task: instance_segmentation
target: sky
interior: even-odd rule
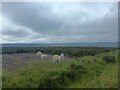
[[[118,41],[118,8],[117,3],[113,2],[105,2],[107,3],[99,2],[60,2],[58,3],[50,2],[5,2],[3,3],[2,4],[2,14],[0,14],[0,17],[2,17],[2,32],[0,36],[2,36],[2,41],[1,39],[0,43],[59,43],[78,42],[114,42]]]

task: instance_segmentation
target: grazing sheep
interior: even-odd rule
[[[41,59],[46,59],[47,55],[48,54],[42,54],[41,57]]]
[[[36,53],[38,57],[41,57],[42,53],[42,52],[39,51]]]
[[[53,64],[56,60],[59,64],[60,62],[60,61],[64,59],[64,54],[60,54],[62,55],[54,55],[53,58]]]
[[[37,56],[41,58],[42,59],[46,58],[47,56],[47,54],[43,54],[42,52],[38,51],[37,54]]]

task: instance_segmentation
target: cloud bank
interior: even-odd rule
[[[109,2],[104,3],[100,2],[95,3],[93,2],[88,2],[80,3],[82,2],[76,3],[65,3],[67,2],[61,3],[63,2],[55,3],[46,3],[40,2],[42,3],[34,2],[4,2],[2,6],[2,16],[2,22],[3,20],[2,27],[2,43],[53,43],[78,42],[116,42],[118,39],[118,8],[117,3]]]

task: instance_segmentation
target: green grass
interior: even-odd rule
[[[2,68],[0,66],[0,90],[2,87]]]
[[[74,59],[64,60],[59,64],[55,63],[54,65],[52,62],[52,60],[46,61],[48,60],[35,61],[30,63],[26,68],[19,70],[14,73],[9,72],[4,70],[3,73],[3,88],[13,88],[20,87],[25,88],[25,87],[29,88],[30,87],[37,88],[41,85],[45,84],[49,86],[47,82],[51,82],[51,86],[53,84],[54,87],[56,87],[55,85],[59,86],[58,87],[81,88],[114,88],[118,87],[118,67],[117,63],[113,64],[109,63],[109,64],[103,61],[103,57],[107,55],[110,55],[115,56],[116,59],[118,59],[117,56],[117,51],[105,53],[99,55],[93,56],[85,56],[79,59],[78,61]],[[76,79],[78,80],[70,80],[72,79],[68,76],[71,71],[68,70],[69,67],[70,69],[70,65],[74,63],[75,65],[79,65],[84,67],[87,73],[80,74],[80,76]],[[64,77],[65,76],[64,80],[66,80],[64,81],[70,84],[61,84],[61,82],[59,80]],[[84,58],[85,62],[81,62]],[[92,60],[96,59],[97,61],[95,62]],[[87,62],[90,61],[90,63]],[[55,83],[53,82],[55,81]],[[56,83],[58,84],[54,84]]]
[[[78,82],[73,82],[75,83],[71,84],[70,89],[72,87],[77,88],[81,87],[82,88],[117,88],[118,86],[118,74],[117,70],[118,72],[117,68],[117,64],[112,64],[108,65],[104,67],[105,66],[97,68],[96,70],[94,68],[94,70],[93,72],[91,67],[90,69],[92,70],[89,70],[89,74],[84,76],[81,81],[83,82],[76,81]],[[102,73],[100,74],[98,73],[97,75],[97,71],[95,71],[98,70]],[[96,68],[96,66],[94,66],[92,67]]]

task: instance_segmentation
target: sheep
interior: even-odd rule
[[[64,60],[64,54],[62,52],[61,56],[61,60]]]
[[[43,54],[42,52],[38,51],[37,54],[37,56],[41,58],[42,59],[46,58],[47,56],[47,54]]]
[[[41,59],[45,59],[47,56],[47,54],[42,54],[41,57]]]
[[[64,59],[64,54],[60,54],[62,55],[54,55],[53,58],[53,62],[54,64],[55,60],[60,64],[60,61]]]
[[[35,54],[39,57],[41,57],[42,53],[42,52],[39,51]]]

